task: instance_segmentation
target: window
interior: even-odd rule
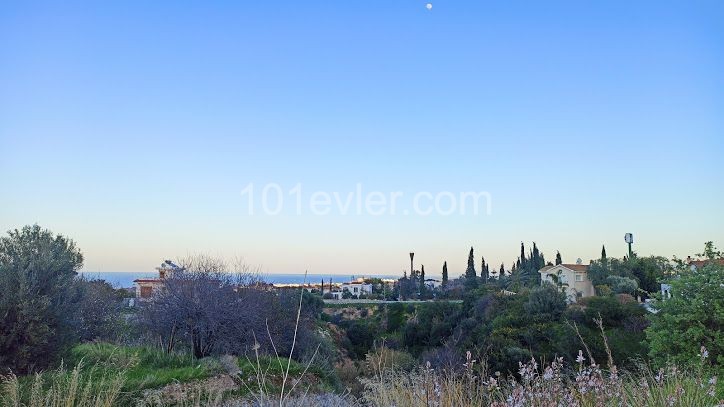
[[[583,275],[579,274],[575,275],[575,281],[578,282],[582,282],[583,280]]]

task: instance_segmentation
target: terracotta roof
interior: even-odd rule
[[[588,265],[578,264],[563,264],[561,265],[575,271],[587,271],[589,267]]]
[[[703,267],[711,262],[711,260],[693,260],[688,263],[690,266],[694,266],[698,269]],[[717,263],[716,264],[720,265],[724,265],[724,258],[713,260]]]
[[[589,266],[588,265],[578,264],[560,264],[558,266],[562,266],[574,271],[587,271]],[[549,265],[544,267],[538,272],[543,272],[553,268],[558,267]]]

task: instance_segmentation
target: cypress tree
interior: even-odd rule
[[[559,251],[557,251],[555,265],[559,265],[562,264],[562,259],[561,255]]]
[[[442,272],[442,285],[443,287],[447,286],[448,282],[448,272],[446,260],[443,265]]]
[[[324,279],[322,279],[320,289],[321,290],[320,293],[323,297],[324,295],[324,288],[325,282],[324,284]]]
[[[421,265],[420,277],[419,288],[420,296],[423,296],[426,290],[425,280],[425,276],[424,265]]]
[[[606,254],[605,245],[602,246],[601,259],[602,261],[606,261],[607,257]]]
[[[466,272],[465,275],[468,278],[472,278],[476,277],[476,274],[474,262],[474,250],[472,246],[469,253],[469,254]]]
[[[471,247],[469,254],[467,266],[465,274],[466,278],[466,286],[471,289],[477,287],[477,277],[475,269],[474,260],[474,254],[473,247]]]
[[[521,266],[525,268],[526,266],[526,260],[524,244],[525,243],[521,242],[520,259],[519,257],[520,265],[519,263],[518,268],[519,270]]]
[[[505,274],[504,264],[502,263],[501,262],[500,271],[499,269],[499,274],[500,276],[504,276]]]
[[[487,266],[483,255],[481,262],[481,277],[483,278],[483,282],[486,283],[488,282],[489,276],[488,272],[487,271]]]

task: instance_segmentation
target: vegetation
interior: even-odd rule
[[[34,225],[11,231],[7,237],[0,238],[0,320],[0,367],[21,374],[52,366],[58,361],[59,357],[76,340],[73,325],[74,305],[79,300],[74,290],[75,277],[83,262],[83,256],[73,241]]]
[[[708,351],[709,359],[714,366],[724,367],[724,288],[724,267],[712,262],[696,272],[684,271],[677,277],[670,280],[671,290],[671,298],[658,302],[656,306],[658,312],[650,316],[651,324],[645,332],[650,346],[649,354],[658,365],[672,362],[681,365],[689,365],[703,352],[698,349],[704,346]]]
[[[124,382],[124,373],[119,373],[109,376],[99,376],[94,369],[87,370],[83,364],[79,364],[71,371],[67,371],[63,365],[54,370],[22,380],[13,374],[4,378],[0,392],[0,405],[14,407],[74,406],[81,407],[110,407],[117,404]]]
[[[32,225],[0,239],[0,287],[6,295],[0,296],[0,405],[21,406],[160,405],[312,405],[349,406],[364,403],[375,406],[436,405],[442,406],[505,405],[714,405],[724,394],[716,378],[723,366],[724,270],[714,243],[707,243],[701,255],[710,260],[694,272],[687,264],[652,256],[619,259],[603,256],[588,267],[598,295],[568,303],[565,281],[560,277],[541,285],[537,269],[547,264],[535,242],[527,253],[524,245],[510,270],[491,275],[483,257],[478,276],[471,247],[467,270],[460,279],[450,279],[444,262],[444,284],[436,288],[426,285],[424,266],[399,279],[393,290],[381,289],[378,298],[422,300],[414,303],[347,304],[325,305],[319,293],[291,290],[273,292],[260,289],[253,272],[242,264],[231,265],[207,256],[192,256],[181,260],[185,271],[171,274],[153,300],[131,309],[123,306],[124,293],[100,281],[87,281],[76,277],[83,257],[72,241]],[[658,295],[661,283],[670,284],[670,299]],[[384,287],[383,281],[369,281],[377,287]],[[649,299],[645,308],[639,299]],[[563,263],[559,252],[555,263]]]
[[[373,406],[390,406],[411,407],[423,405],[429,406],[456,407],[490,406],[495,407],[514,406],[713,406],[719,403],[716,393],[716,378],[706,375],[702,369],[684,370],[672,368],[656,372],[646,368],[634,373],[620,373],[614,364],[605,369],[594,363],[585,363],[586,359],[581,353],[575,366],[566,366],[560,357],[542,367],[534,358],[519,365],[518,377],[503,378],[489,371],[484,361],[480,364],[468,354],[460,372],[433,369],[428,365],[408,373],[381,364],[372,378],[364,379],[365,389],[363,400]]]

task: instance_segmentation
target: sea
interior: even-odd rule
[[[133,287],[133,280],[141,278],[158,278],[157,272],[100,272],[86,271],[80,273],[84,278],[95,280],[104,280],[110,284],[117,288],[128,288]],[[369,274],[360,275],[320,274],[306,274],[306,282],[311,283],[321,282],[323,279],[327,284],[331,278],[333,283],[347,282],[355,278],[364,277],[391,279],[397,279],[402,276]],[[301,284],[305,282],[305,277],[304,273],[275,274],[270,273],[266,274],[261,274],[261,278],[267,283],[280,284]]]

